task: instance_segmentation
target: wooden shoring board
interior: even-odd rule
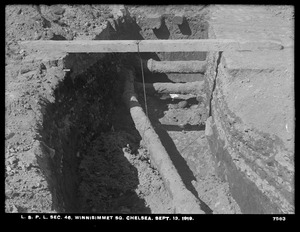
[[[254,50],[281,50],[283,47],[280,42],[267,40],[257,41],[239,41],[227,39],[193,39],[189,40],[183,39],[181,40],[84,40],[62,41],[45,40],[29,41],[22,41],[18,43],[22,48],[28,50],[52,51],[54,50],[69,53],[123,53],[138,52],[138,45],[140,52],[189,52],[212,51],[221,51],[236,50],[238,51],[245,50],[249,51]]]

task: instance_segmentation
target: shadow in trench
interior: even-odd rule
[[[153,31],[155,35],[158,39],[169,39],[170,35],[170,32],[167,26],[166,25],[165,20],[166,19],[162,18],[161,25],[159,28],[159,29],[154,28]]]
[[[183,35],[188,35],[189,37],[192,33],[192,32],[186,19],[184,19],[182,24],[180,25],[178,25],[178,26],[180,30]]]
[[[164,112],[168,110],[167,105],[164,100],[162,100],[152,97],[154,98],[149,99],[149,108],[148,106],[149,114],[149,118],[153,126],[155,131],[158,135],[162,144],[165,148],[171,160],[179,174],[184,184],[189,191],[199,200],[201,208],[206,214],[211,214],[213,211],[199,198],[198,193],[194,186],[193,187],[192,181],[198,181],[189,167],[186,161],[181,155],[172,139],[167,132],[167,128],[176,131],[182,131],[183,129],[178,126],[174,125],[162,125],[158,119],[164,116]],[[205,130],[205,125],[187,125],[187,130],[201,131]],[[140,98],[140,102],[144,109],[144,101],[143,97],[138,97]],[[192,98],[190,103],[195,103],[197,102],[195,98]]]
[[[166,128],[167,129],[182,131],[183,129],[177,126],[173,125],[162,125],[158,119],[160,115],[161,117],[166,109],[167,111],[166,104],[162,101],[157,99],[149,106],[149,118],[153,126],[155,131],[158,135],[162,144],[165,148],[170,157],[171,160],[178,172],[184,184],[189,191],[199,200],[201,208],[205,213],[210,214],[212,213],[212,210],[199,198],[198,193],[194,187],[191,181],[197,181],[193,173],[189,167],[185,159],[181,155],[172,139],[167,132]],[[196,130],[200,131],[205,129],[205,127],[201,125],[191,126],[193,125],[187,125],[188,129],[192,130]],[[140,104],[144,105],[141,97]],[[156,114],[153,109],[157,110]]]
[[[82,211],[88,213],[92,212],[97,213],[113,213],[140,214],[151,213],[151,211],[146,205],[145,200],[140,198],[135,191],[139,185],[138,170],[125,158],[124,153],[119,147],[126,147],[126,144],[130,144],[131,147],[136,146],[133,141],[126,139],[127,133],[123,131],[107,132],[97,138],[96,138],[91,149],[90,153],[88,153],[85,159],[81,162],[80,169],[83,178],[80,187],[82,195]]]
[[[117,77],[116,70],[109,68],[114,57],[108,55],[104,59],[99,61],[80,74],[72,81],[71,76],[68,74],[63,81],[59,83],[54,92],[56,102],[51,102],[47,99],[41,98],[39,102],[43,116],[42,124],[38,127],[39,140],[45,144],[45,151],[51,159],[41,155],[42,159],[38,160],[39,165],[47,180],[49,188],[52,194],[53,207],[57,212],[74,213],[123,213],[125,208],[126,213],[151,213],[144,200],[139,197],[134,191],[139,184],[138,170],[125,158],[122,148],[128,144],[132,147],[138,146],[140,139],[124,128],[111,133],[112,116],[116,113],[119,117],[117,121],[126,116],[116,102],[120,102],[120,90]],[[90,83],[91,75],[96,78]],[[130,124],[124,120],[123,124]]]
[[[146,40],[140,33],[142,29],[136,22],[136,20],[132,18],[133,19],[122,22],[118,20],[114,20],[115,29],[108,21],[108,25],[102,32],[95,36],[94,40],[108,40],[106,39],[115,40]],[[147,53],[133,54],[127,54],[128,59],[124,61],[125,65],[127,63],[135,67],[136,71],[136,76],[138,81],[142,81],[142,75],[140,63],[140,57],[144,60],[152,59],[160,61],[159,57],[156,53],[152,53]],[[166,74],[160,73],[155,75],[155,76],[144,73],[145,82],[166,82],[170,80]],[[157,33],[162,33],[165,37],[165,34],[170,34],[168,30],[165,26],[159,29]],[[167,29],[168,33],[165,33]],[[137,49],[138,52],[138,46]]]
[[[186,124],[183,128],[177,125],[173,125],[161,124],[162,128],[163,128],[167,131],[184,131],[182,130],[187,131],[201,131],[205,130],[205,125],[194,125]]]
[[[66,40],[66,38],[65,37],[61,35],[53,34],[53,36],[49,39],[52,40]]]

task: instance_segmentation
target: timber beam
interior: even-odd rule
[[[246,50],[262,50],[266,49],[271,50],[281,50],[283,47],[280,42],[267,40],[257,41],[241,41],[226,39],[193,39],[189,40],[184,39],[180,40],[82,40],[62,41],[48,40],[26,41],[20,41],[19,44],[23,49],[28,50],[53,51],[54,50],[69,53],[114,53],[147,52],[189,52],[212,51],[226,51],[235,50],[239,51]]]

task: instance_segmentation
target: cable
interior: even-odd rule
[[[140,41],[137,41],[137,45],[138,53],[140,60],[142,74],[143,88],[144,95],[145,107],[147,117],[149,120],[148,111],[147,102],[146,93],[145,84],[144,75],[143,64],[142,59],[140,55],[139,45]],[[190,143],[183,148],[180,152],[181,153],[187,148],[191,145],[199,138],[203,136],[204,135],[201,135],[195,139]],[[144,132],[145,134],[145,131]]]
[[[145,84],[144,75],[143,64],[142,59],[140,55],[139,44],[140,41],[137,42],[138,53],[140,60],[142,74],[143,88],[144,95],[145,107],[147,117],[149,118],[148,113],[147,102],[146,93]]]

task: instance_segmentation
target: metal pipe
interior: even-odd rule
[[[204,214],[200,207],[200,202],[185,186],[182,180],[170,158],[166,150],[162,144],[158,136],[154,130],[148,118],[145,114],[142,108],[139,103],[136,95],[134,91],[134,75],[133,70],[121,68],[120,75],[124,77],[125,81],[125,84],[123,97],[126,104],[130,111],[130,113],[136,128],[139,132],[148,149],[150,153],[150,158],[151,162],[155,165],[161,175],[168,190],[173,200],[174,207],[175,213],[188,214]]]
[[[146,82],[145,87],[147,94],[152,94],[156,93],[165,94],[189,94],[200,95],[204,93],[206,93],[205,88],[205,81],[197,81],[197,82],[177,83],[147,83]],[[135,86],[138,92],[139,91],[143,91],[143,84],[141,83],[135,82]]]
[[[191,60],[187,61],[158,61],[151,59],[144,61],[145,66],[146,70],[147,70],[154,73],[200,73],[204,74],[206,70],[206,61]]]

